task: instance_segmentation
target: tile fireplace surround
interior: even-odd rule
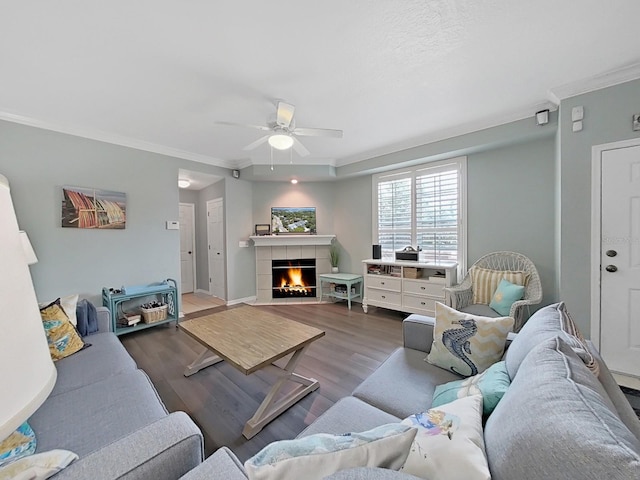
[[[272,298],[272,260],[301,259],[316,259],[316,285],[320,284],[318,275],[330,272],[329,248],[336,235],[273,235],[271,236],[251,236],[255,246],[257,280],[256,278],[257,292],[256,305],[303,303],[318,303],[319,292],[317,288],[316,297],[308,298]]]

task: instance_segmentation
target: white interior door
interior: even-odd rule
[[[209,291],[211,295],[226,300],[225,287],[225,272],[224,227],[224,211],[222,198],[218,198],[207,202],[207,225],[209,252]]]
[[[603,151],[601,155],[601,189],[600,308],[600,347],[601,353],[612,371],[625,375],[640,377],[640,145]]]
[[[195,287],[195,204],[180,203],[179,208],[180,253],[181,267],[181,283],[182,293],[189,293],[194,291]]]

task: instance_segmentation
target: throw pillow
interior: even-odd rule
[[[451,402],[457,399],[480,394],[483,398],[483,416],[489,416],[506,392],[510,384],[510,379],[503,360],[494,364],[483,373],[461,380],[454,381],[444,384],[436,386],[433,397],[432,404],[432,409]]]
[[[436,301],[436,319],[434,331],[434,337],[431,350],[426,359],[430,363],[463,376],[472,376],[482,372],[501,359],[504,349],[507,336],[513,327],[514,321],[513,317],[486,317],[460,312]]]
[[[78,294],[70,295],[58,298],[61,306],[65,312],[71,323],[75,326],[77,326],[77,322],[76,311],[79,295]],[[41,309],[55,302],[55,300],[47,302],[39,303],[39,306]]]
[[[5,463],[12,462],[22,457],[35,453],[36,447],[36,441],[35,434],[28,423],[24,422],[21,426],[0,443],[0,465]]]
[[[413,415],[402,421],[402,424],[416,426],[418,430],[405,463],[399,471],[427,479],[441,479],[490,480],[490,473],[485,452],[482,423],[482,397],[478,395],[466,397],[419,414]]]
[[[387,424],[362,433],[350,433],[343,435],[317,434],[298,439],[273,442],[244,463],[249,480],[278,480],[319,479],[343,469],[361,466],[380,467],[397,470],[404,464],[417,430],[410,426],[398,424]]]
[[[487,269],[480,267],[471,267],[470,272],[472,282],[473,304],[489,304],[501,280],[505,279],[513,284],[525,286],[530,274],[522,271],[506,271]]]
[[[65,312],[60,305],[60,300],[58,299],[40,310],[43,323],[51,356],[54,361],[64,358],[82,349],[85,345],[75,328],[69,320]]]
[[[561,317],[561,327],[566,336],[567,342],[594,375],[599,376],[599,365],[597,361],[590,352],[588,345],[569,313],[564,302],[560,302],[558,305],[558,311]]]
[[[510,314],[511,307],[513,303],[523,298],[525,289],[524,286],[514,284],[503,278],[500,282],[489,304],[490,308],[491,308],[501,315],[506,316]]]
[[[0,480],[43,480],[51,477],[66,467],[79,457],[73,452],[62,450],[52,450],[36,454],[18,460],[0,468]]]

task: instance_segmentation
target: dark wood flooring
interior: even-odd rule
[[[208,456],[221,446],[228,446],[243,462],[272,441],[293,438],[338,400],[348,395],[369,375],[402,343],[401,323],[406,314],[370,307],[366,315],[357,303],[350,312],[343,302],[333,304],[264,306],[254,307],[325,330],[326,335],[312,344],[295,371],[301,374],[318,379],[321,387],[283,413],[249,441],[241,435],[245,421],[251,418],[273,383],[274,378],[265,372],[257,372],[247,377],[225,362],[207,368],[187,378],[183,376],[184,367],[195,359],[202,349],[197,343],[171,324],[141,331],[121,337],[122,343],[140,367],[148,374],[169,411],[186,411],[203,432],[205,440],[205,452]],[[209,314],[229,307],[220,307],[187,315],[187,319]]]

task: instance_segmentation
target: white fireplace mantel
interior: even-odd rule
[[[278,246],[319,245],[330,245],[337,235],[281,235],[250,236],[249,238],[254,242],[255,247],[272,246]]]

